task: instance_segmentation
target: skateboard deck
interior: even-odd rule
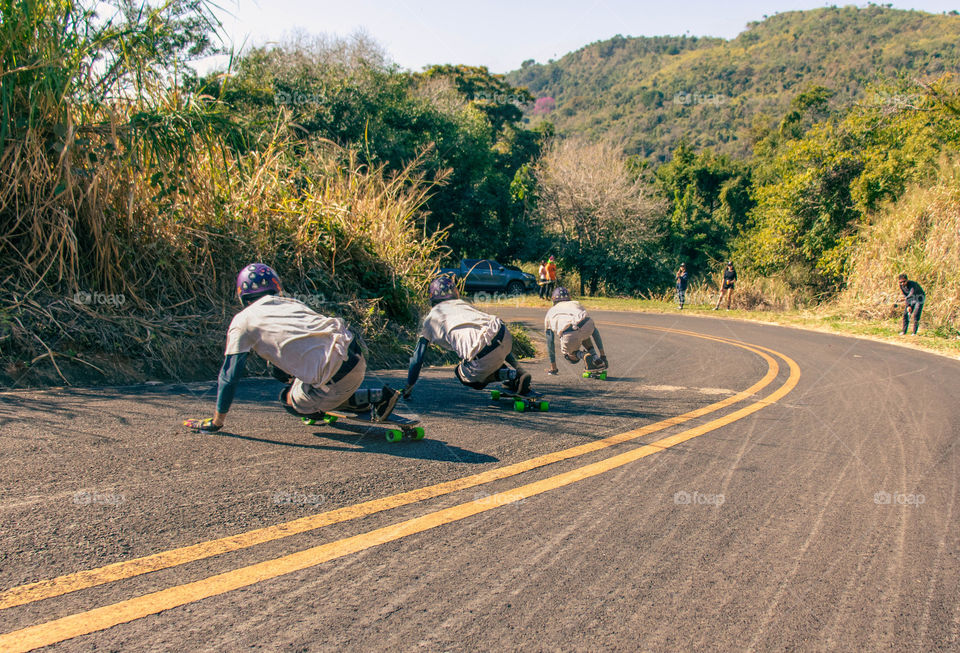
[[[549,402],[543,398],[542,393],[532,392],[526,395],[521,395],[505,389],[496,389],[490,391],[492,400],[498,402],[503,399],[512,399],[514,403],[514,410],[518,412],[524,412],[528,410],[545,412],[549,410]]]
[[[333,425],[340,419],[369,426],[376,426],[384,429],[384,437],[389,442],[399,442],[403,440],[422,440],[425,436],[424,428],[418,425],[420,421],[419,416],[413,413],[395,410],[382,422],[371,419],[372,411],[360,412],[345,410],[325,411],[322,417],[311,417],[305,416],[301,418],[304,424],[313,425],[323,422]]]

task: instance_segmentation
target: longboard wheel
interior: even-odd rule
[[[584,371],[582,374],[582,378],[590,378],[590,372],[588,371]]]
[[[602,380],[606,380],[607,378],[607,373],[604,371],[599,374],[599,378]]]
[[[492,390],[491,393],[491,399],[495,401],[499,400],[501,396],[501,392],[498,390]]]
[[[302,421],[305,425],[311,425],[311,426],[316,424],[316,420],[312,418],[305,417],[301,417]]]
[[[423,427],[417,427],[413,429],[412,440],[416,440],[415,441],[424,439],[425,435],[425,431]]]
[[[515,400],[514,405],[514,410],[517,412],[524,412],[526,405],[524,401],[520,400]]]
[[[540,401],[538,406],[540,411],[543,412],[547,412],[549,409],[549,402],[547,401]]]
[[[401,430],[390,429],[385,432],[385,437],[386,441],[393,443],[402,440],[403,434]]]
[[[328,415],[324,415],[324,421],[328,424],[333,424],[337,422],[338,418],[338,416],[332,415],[326,414]]]

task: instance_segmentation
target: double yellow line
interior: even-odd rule
[[[767,352],[777,355],[788,364],[790,373],[783,385],[768,396],[727,415],[650,444],[533,483],[323,545],[81,613],[0,635],[0,650],[26,651],[97,631],[303,569],[449,523],[588,478],[596,476],[744,418],[783,397],[795,387],[801,374],[798,365],[786,356],[763,347],[682,330],[613,323],[607,324],[687,335],[737,346],[759,355],[769,364],[766,375],[751,387],[714,404],[628,432],[467,477],[224,538],[217,539],[140,558],[16,587],[0,593],[0,609],[21,605],[234,551],[398,507],[524,473],[530,470],[635,439],[701,417],[753,396],[778,378],[779,364]]]

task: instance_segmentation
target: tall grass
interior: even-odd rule
[[[0,69],[2,112],[0,130],[0,266],[5,291],[0,297],[0,382],[9,385],[50,381],[191,378],[210,374],[221,357],[225,325],[236,309],[232,285],[239,267],[256,259],[276,266],[288,293],[304,297],[319,311],[342,315],[388,356],[415,315],[424,280],[440,258],[442,234],[423,233],[423,204],[443,176],[425,179],[417,161],[394,173],[361,165],[352,151],[326,143],[291,143],[287,116],[281,114],[271,138],[256,144],[215,99],[185,92],[175,79],[184,55],[208,50],[212,21],[206,5],[199,0],[179,0],[137,12],[120,2],[107,17],[94,14],[89,3],[0,0]],[[104,303],[75,301],[91,295],[123,300]]]
[[[957,335],[956,325],[960,316],[960,160],[942,162],[936,181],[931,184],[914,186],[905,193],[900,200],[881,211],[861,233],[861,243],[853,257],[851,273],[845,291],[838,297],[836,305],[862,318],[880,319],[898,316],[902,311],[902,295],[897,284],[897,275],[903,272],[920,283],[926,291],[926,301],[921,321],[948,335]]]

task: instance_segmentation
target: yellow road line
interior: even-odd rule
[[[715,412],[752,396],[774,381],[780,369],[774,359],[760,351],[757,346],[703,334],[661,327],[616,324],[622,326],[675,333],[730,344],[750,351],[766,359],[769,368],[763,378],[745,390],[713,404],[636,429],[599,440],[454,480],[301,518],[296,520],[161,552],[96,568],[18,586],[0,592],[0,610],[30,603],[243,549],[403,506],[510,477],[544,466],[576,457],[648,435]]]
[[[0,635],[0,651],[24,652],[98,631],[177,607],[321,564],[325,562],[444,525],[523,499],[599,475],[735,422],[774,403],[791,391],[799,381],[800,369],[794,361],[778,353],[789,365],[790,375],[783,385],[766,397],[729,414],[679,433],[615,456],[487,497],[467,502],[374,530],[192,582]]]

